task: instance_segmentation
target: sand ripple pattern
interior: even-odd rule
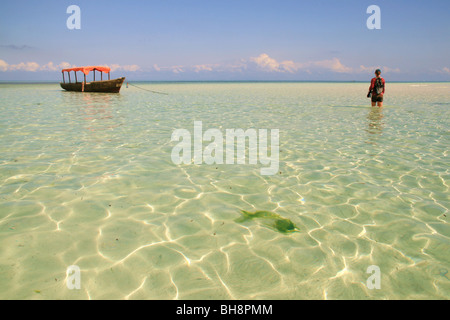
[[[391,84],[383,111],[365,106],[366,83],[195,83],[173,84],[139,84],[155,91],[169,92],[169,96],[154,95],[130,87],[119,95],[64,93],[55,84],[25,85],[0,85],[0,299],[439,299],[450,299],[449,150],[449,85],[436,83],[418,87],[407,84]],[[275,176],[260,176],[260,165],[174,165],[171,161],[171,132],[179,127],[193,131],[193,121],[203,121],[203,128],[251,128],[280,129],[280,170]],[[240,211],[268,210],[290,219],[301,231],[288,235],[278,233],[255,221],[235,223]],[[66,286],[66,267],[77,264],[81,270],[81,290],[69,290]],[[366,286],[369,265],[378,265],[382,271],[381,290],[369,290]]]

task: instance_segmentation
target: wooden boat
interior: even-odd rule
[[[62,70],[63,80],[60,84],[62,88],[68,91],[87,92],[96,92],[115,93],[119,92],[124,81],[126,77],[123,77],[111,80],[110,77],[110,68],[101,66],[87,66],[85,67],[80,67],[65,69]],[[77,71],[81,71],[84,75],[84,80],[81,82],[78,81],[77,76]],[[92,70],[94,75],[92,82],[87,82],[86,77]],[[101,75],[100,81],[95,81],[95,71],[99,71]],[[75,82],[71,82],[70,72],[73,71],[75,75]],[[69,82],[65,82],[64,72],[68,73]],[[108,80],[103,80],[103,73],[108,73]]]

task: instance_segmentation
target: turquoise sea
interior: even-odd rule
[[[231,83],[136,83],[140,88],[124,85],[120,94],[75,93],[62,91],[58,84],[0,84],[0,299],[450,299],[450,171],[450,83],[387,83],[385,106],[372,108],[366,96],[369,83]],[[279,167],[275,175],[261,175],[262,164],[175,164],[170,156],[177,143],[170,140],[175,129],[194,131],[194,121],[202,121],[203,130],[252,129],[279,129]],[[270,226],[270,219],[242,219],[241,209],[249,212],[268,211],[280,220],[292,222],[299,231],[284,233]],[[69,289],[66,270],[74,265],[80,268],[80,289]],[[379,267],[379,289],[368,288],[369,266]],[[139,88],[168,93],[163,96]]]

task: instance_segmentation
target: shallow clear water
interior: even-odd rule
[[[352,83],[139,83],[142,88],[170,93],[166,95],[153,94],[134,87],[123,88],[121,94],[97,94],[64,92],[55,84],[0,84],[0,299],[396,299],[450,299],[449,150],[449,129],[450,83],[388,84],[384,109],[370,108],[366,95],[368,84]],[[202,121],[204,129],[280,129],[280,163],[278,173],[272,176],[260,175],[261,164],[253,165],[175,165],[171,159],[173,130],[182,128],[193,133],[194,121]],[[241,210],[266,210],[290,220],[299,228],[299,232],[283,235],[257,219],[238,224]],[[66,268],[75,264],[81,268],[81,290],[69,290],[66,285]],[[381,289],[369,290],[366,285],[370,265],[379,266],[381,273]]]

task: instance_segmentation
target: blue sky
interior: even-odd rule
[[[126,76],[130,80],[356,80],[366,80],[372,76],[374,68],[381,67],[385,78],[392,81],[450,81],[450,0],[395,0],[316,0],[312,1],[292,0],[133,0],[121,1],[111,0],[29,1],[2,1],[0,13],[0,80],[59,80],[61,68],[65,66],[107,65],[113,68],[113,77]],[[73,3],[81,8],[81,30],[69,30],[65,24],[69,16],[65,11]],[[365,23],[370,16],[366,11],[371,4],[381,7],[381,30],[369,30]]]

